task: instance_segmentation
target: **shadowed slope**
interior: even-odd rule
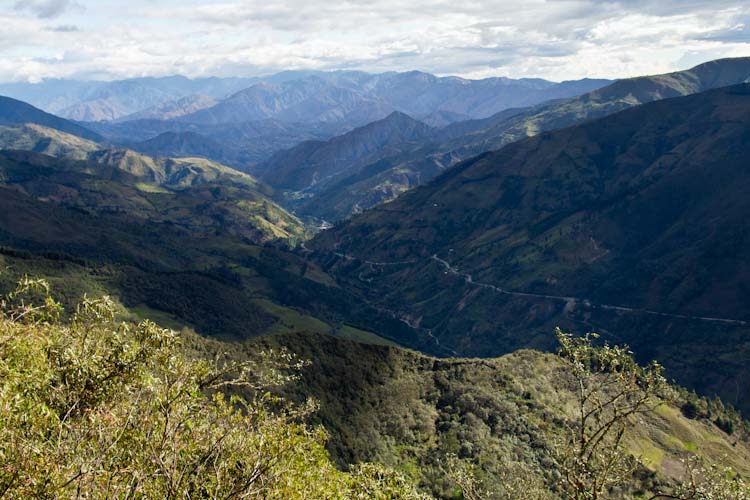
[[[531,138],[467,161],[427,185],[320,235],[310,247],[353,257],[347,260],[329,253],[320,256],[352,290],[414,319],[414,324],[435,334],[443,348],[477,356],[506,352],[524,346],[549,346],[541,333],[557,324],[605,333],[610,338],[632,344],[643,356],[660,358],[681,382],[747,406],[750,394],[744,381],[750,356],[750,304],[747,297],[750,244],[748,223],[750,178],[750,85],[742,85],[646,105],[597,121]],[[373,266],[365,262],[408,262],[412,264]]]

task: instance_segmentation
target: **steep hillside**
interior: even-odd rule
[[[0,127],[0,149],[29,151],[57,157],[66,160],[84,160],[112,167],[132,174],[150,182],[174,188],[192,186],[216,182],[220,184],[234,184],[257,190],[266,194],[271,192],[269,188],[247,174],[240,172],[204,158],[153,158],[129,149],[117,148],[84,139],[46,127],[35,125]]]
[[[145,141],[139,142],[132,145],[133,149],[147,154],[151,156],[167,157],[198,156],[205,158],[219,159],[226,156],[221,144],[203,135],[190,131],[184,132],[165,132]]]
[[[85,292],[90,296],[110,295],[134,313],[163,322],[166,326],[187,325],[204,335],[226,339],[245,339],[259,335],[303,330],[374,342],[389,342],[374,332],[409,337],[408,328],[397,320],[389,318],[334,286],[332,279],[315,266],[280,248],[255,244],[235,236],[221,225],[221,212],[199,217],[213,201],[205,199],[195,207],[184,201],[171,209],[177,214],[157,214],[153,221],[138,215],[151,208],[141,206],[158,198],[158,194],[139,196],[113,210],[83,210],[77,207],[37,200],[14,189],[0,187],[0,260],[3,267],[0,281],[9,287],[25,274],[49,277],[55,293],[68,307],[73,307]],[[181,213],[186,215],[182,223],[178,218]]]
[[[604,116],[641,104],[661,99],[693,94],[720,87],[742,83],[750,79],[750,58],[738,58],[713,61],[688,70],[667,74],[622,80],[572,99],[544,104],[527,109],[509,109],[488,118],[451,124],[438,131],[419,147],[401,151],[392,156],[380,158],[347,179],[342,179],[334,189],[320,195],[298,210],[300,214],[334,220],[342,219],[359,210],[390,199],[409,188],[425,183],[452,165],[483,152],[497,149],[511,142],[543,132],[568,126]]]
[[[561,475],[551,458],[555,440],[564,437],[565,425],[574,419],[574,394],[567,382],[564,365],[559,356],[524,350],[498,359],[436,359],[398,348],[359,344],[322,335],[294,334],[257,339],[245,344],[234,344],[229,351],[235,359],[253,359],[259,349],[284,347],[311,364],[303,369],[301,380],[282,393],[300,401],[313,396],[321,406],[315,418],[332,434],[328,446],[334,458],[344,465],[374,460],[406,472],[437,498],[461,498],[446,477],[446,456],[453,453],[475,470],[487,489],[502,498],[503,484],[513,477],[543,490],[557,491]],[[697,401],[685,392],[671,396],[669,402],[641,419],[627,437],[626,449],[642,461],[631,490],[645,490],[683,476],[680,461],[695,453],[715,462],[733,466],[744,478],[750,473],[750,447],[747,422],[742,427],[736,414],[726,413],[719,402]],[[205,356],[228,350],[226,344],[197,339],[189,344]],[[739,422],[729,435],[713,422],[729,417]],[[680,411],[680,406],[688,407],[695,400],[699,415]]]
[[[0,151],[0,244],[6,257],[3,267],[5,273],[43,274],[57,280],[61,271],[64,290],[104,291],[117,297],[129,307],[191,325],[202,334],[241,339],[257,335],[301,329],[361,339],[381,339],[375,332],[388,336],[411,337],[406,325],[340,290],[319,267],[285,249],[305,236],[299,221],[270,200],[252,177],[202,159],[171,159],[155,160],[127,151],[100,150],[86,160],[61,159],[26,151]]]
[[[84,160],[91,154],[101,149],[102,145],[96,142],[49,127],[29,123],[22,125],[0,126],[0,149],[23,150],[60,157],[79,160]]]
[[[98,141],[102,140],[101,136],[87,129],[62,118],[52,115],[34,107],[24,102],[6,97],[0,96],[0,125],[17,125],[30,123],[44,126],[74,135],[88,140]]]
[[[393,150],[424,139],[433,131],[430,127],[402,113],[394,112],[387,117],[325,142],[309,141],[275,155],[268,161],[254,169],[264,181],[276,188],[310,193],[322,190],[334,183],[337,178],[349,175],[362,165],[373,161],[380,156],[391,154]]]
[[[150,321],[119,321],[119,307],[108,297],[82,298],[68,314],[51,295],[46,281],[25,277],[10,291],[3,290],[0,302],[0,414],[2,443],[0,477],[4,499],[89,497],[184,498],[202,497],[277,500],[324,498],[329,500],[372,499],[429,500],[402,476],[376,464],[360,464],[345,472],[336,469],[325,449],[326,434],[302,421],[310,413],[309,406],[284,404],[286,412],[275,411],[280,405],[278,399],[258,397],[266,388],[275,388],[286,380],[291,361],[272,352],[245,366],[222,366],[187,354],[177,333],[159,327]],[[222,398],[216,393],[256,387],[247,398]]]
[[[293,241],[304,238],[304,230],[298,220],[276,205],[261,192],[253,179],[244,175],[200,159],[169,160],[158,163],[143,158],[113,155],[99,156],[97,161],[64,160],[31,152],[0,150],[0,185],[13,189],[39,200],[94,213],[125,213],[129,217],[156,223],[167,223],[199,232],[209,233],[218,230],[259,243],[278,238]]]
[[[21,162],[26,166],[14,165],[6,173],[3,182],[10,184],[17,182],[16,173],[31,184],[27,192],[46,199],[55,199],[64,192],[65,203],[97,211],[102,204],[110,210],[120,206],[134,207],[142,192],[182,194],[181,200],[205,198],[209,193],[214,202],[210,209],[223,211],[227,225],[243,229],[238,233],[257,242],[278,238],[297,241],[304,237],[305,232],[300,221],[269,199],[273,191],[249,175],[202,158],[154,158],[129,150],[112,148],[52,129],[36,125],[0,127],[0,149],[10,150],[0,153],[7,162]],[[96,201],[85,201],[84,192],[95,195]],[[159,211],[163,208],[150,202],[143,204]],[[141,216],[148,218],[156,216],[148,211]],[[190,218],[190,211],[180,216]],[[208,211],[200,216],[210,216]]]
[[[745,383],[750,352],[750,308],[745,291],[750,281],[748,210],[750,127],[750,85],[741,85],[637,107],[597,121],[531,138],[465,162],[424,186],[323,233],[309,246],[323,252],[319,257],[350,290],[407,319],[419,331],[429,332],[437,342],[417,347],[430,351],[480,355],[498,354],[526,346],[549,347],[547,331],[558,323],[574,330],[592,330],[633,346],[640,355],[661,360],[679,382],[707,393],[716,393],[749,411],[750,389]]]

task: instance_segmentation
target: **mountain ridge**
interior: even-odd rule
[[[281,189],[308,190],[319,183],[327,183],[329,178],[345,175],[349,169],[383,154],[391,147],[428,137],[432,131],[431,127],[401,112],[395,111],[386,117],[358,128],[327,141],[312,141],[304,142],[292,149],[278,153],[266,162],[255,169],[266,182]],[[347,170],[341,169],[343,163]]]
[[[303,215],[331,220],[346,218],[353,212],[353,207],[367,208],[391,199],[396,195],[428,180],[461,161],[486,151],[498,149],[511,142],[543,132],[602,117],[633,106],[665,98],[692,94],[720,86],[743,83],[750,78],[750,57],[715,60],[689,69],[666,74],[619,80],[607,86],[573,98],[553,101],[526,108],[508,109],[487,118],[449,124],[438,131],[422,145],[381,159],[362,170],[371,174],[353,176],[348,184],[343,179],[335,192],[329,192],[296,209]],[[382,189],[387,186],[395,195],[382,196],[389,191]]]
[[[28,123],[33,123],[56,129],[86,139],[96,141],[103,141],[104,139],[98,134],[65,119],[45,112],[27,103],[8,97],[0,96],[0,125],[16,125]]]

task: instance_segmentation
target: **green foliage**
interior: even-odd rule
[[[465,500],[551,500],[556,498],[540,478],[518,464],[512,465],[504,464],[499,474],[499,485],[492,492],[481,485],[476,473],[466,462],[459,459],[454,455],[447,455],[445,468],[448,478],[456,484]]]
[[[531,500],[558,498],[587,500],[632,498],[634,488],[643,472],[643,467],[627,448],[626,435],[634,432],[637,425],[646,425],[646,420],[659,405],[666,404],[663,395],[671,391],[661,374],[662,369],[656,362],[644,368],[635,363],[627,347],[609,346],[596,347],[593,343],[596,333],[578,337],[564,333],[558,329],[557,334],[564,371],[558,373],[562,383],[573,396],[573,418],[563,424],[563,429],[552,427],[547,429],[552,443],[552,465],[562,478],[551,488],[540,481],[539,475],[518,464],[502,464],[497,473],[498,484],[493,488],[489,488],[480,468],[461,460],[455,455],[449,455],[445,466],[446,474],[459,489],[464,500],[514,499]],[[747,484],[729,467],[720,467],[693,455],[686,462],[684,478],[677,486],[653,485],[651,495],[641,490],[637,497],[652,500],[667,498],[682,500],[698,499],[746,500],[750,491]]]
[[[116,322],[114,302],[107,298],[82,300],[68,325],[59,322],[61,307],[49,296],[47,282],[25,278],[16,290],[0,301],[0,470],[0,497],[13,499],[34,498],[163,498],[167,499],[230,498],[286,499],[303,498],[377,499],[422,498],[401,476],[377,466],[362,465],[350,473],[339,472],[330,462],[324,446],[325,432],[302,423],[312,405],[291,406],[267,394],[265,388],[290,381],[288,370],[301,367],[291,356],[281,353],[262,353],[256,362],[232,363],[221,357],[212,361],[192,359],[184,355],[178,335],[146,321],[136,324]],[[32,294],[44,296],[43,305],[36,306],[27,298]],[[240,389],[253,397],[246,399],[234,394]]]
[[[634,457],[627,456],[623,438],[626,432],[632,432],[638,417],[653,411],[664,402],[660,398],[670,389],[662,375],[663,369],[656,361],[645,367],[638,365],[627,347],[605,345],[598,347],[592,343],[599,335],[593,334],[577,337],[557,329],[556,335],[560,345],[560,356],[566,361],[569,379],[578,405],[574,425],[569,426],[569,438],[557,446],[554,457],[563,473],[566,498],[592,500],[618,497],[611,492],[631,481],[639,466]],[[685,500],[747,500],[750,490],[741,479],[735,478],[731,468],[722,468],[714,464],[704,465],[696,455],[687,460],[687,479],[670,492],[656,492],[649,499],[666,498]],[[689,402],[688,417],[695,418],[698,406]],[[684,403],[681,411],[687,412]]]
[[[381,463],[405,473],[437,498],[455,500],[461,498],[454,480],[449,477],[446,455],[454,455],[454,469],[471,472],[478,490],[488,494],[487,499],[506,498],[519,488],[539,498],[561,498],[562,471],[553,459],[554,446],[566,438],[575,421],[575,395],[570,388],[567,365],[560,356],[524,350],[498,359],[437,359],[399,348],[365,345],[321,335],[299,333],[259,338],[248,342],[233,344],[232,353],[236,360],[251,359],[256,351],[283,346],[300,358],[315,361],[301,370],[299,380],[278,389],[285,398],[302,402],[312,396],[320,405],[313,419],[326,427],[331,436],[327,445],[335,461],[344,467],[364,461]],[[627,434],[623,454],[637,460],[641,452],[640,444],[657,451],[661,459],[639,467],[614,498],[638,498],[637,492],[656,491],[679,480],[680,468],[674,466],[687,452],[682,443],[691,440],[691,451],[701,454],[711,463],[730,465],[744,475],[749,473],[750,446],[727,436],[706,419],[688,420],[667,400],[659,411],[639,415],[638,426]],[[195,346],[205,355],[225,348],[223,343],[195,337]]]
[[[707,465],[694,457],[687,461],[686,466],[689,479],[679,486],[674,493],[667,495],[656,495],[652,498],[672,498],[692,500],[750,500],[750,484],[738,477],[731,468],[721,467],[714,465]]]

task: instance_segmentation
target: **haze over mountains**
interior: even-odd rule
[[[297,72],[289,71],[263,78],[208,78],[191,80],[183,77],[145,78],[107,82],[52,80],[36,84],[0,84],[0,94],[23,100],[62,117],[80,121],[105,121],[147,118],[166,119],[181,117],[185,121],[202,124],[235,123],[276,118],[288,122],[343,122],[351,126],[360,126],[398,110],[420,118],[443,113],[439,119],[454,118],[481,118],[512,106],[536,104],[545,100],[574,96],[606,84],[606,80],[585,80],[555,83],[539,79],[490,78],[482,80],[470,80],[454,77],[440,77],[420,72],[371,74],[353,71],[323,72]]]
[[[329,220],[338,220],[388,200],[412,187],[425,183],[444,170],[460,161],[485,151],[497,149],[511,142],[542,132],[567,126],[586,120],[601,117],[630,107],[660,99],[692,94],[720,87],[744,82],[750,80],[750,58],[738,58],[713,61],[688,70],[668,74],[622,80],[574,98],[542,104],[525,109],[515,108],[502,111],[486,119],[462,121],[441,128],[419,141],[405,144],[395,150],[384,151],[369,163],[354,162],[346,169],[342,168],[334,186],[295,207],[299,214]],[[257,171],[282,169],[309,168],[305,163],[296,163],[294,155],[286,166],[275,163],[258,167]],[[297,201],[299,196],[291,195]]]
[[[420,72],[372,74],[353,71],[322,72],[290,71],[263,78],[208,78],[191,80],[183,77],[145,78],[108,82],[64,81],[47,81],[36,84],[0,84],[0,92],[77,121],[114,143],[152,155],[179,156],[201,156],[247,171],[271,157],[273,153],[293,147],[306,140],[324,140],[384,118],[396,110],[439,126],[462,120],[483,117],[518,103],[527,105],[561,97],[570,97],[607,84],[606,80],[585,80],[556,83],[535,79],[490,78],[482,80],[469,80],[453,77],[440,77]]]
[[[129,115],[172,103],[176,105],[185,98],[195,100],[190,96],[202,95],[217,98],[222,98],[250,85],[253,80],[241,78],[217,78],[191,79],[179,76],[159,78],[139,78],[108,82],[49,79],[36,84],[20,83],[0,84],[0,95],[5,95],[22,100],[47,111],[72,120],[87,121],[115,120]]]

